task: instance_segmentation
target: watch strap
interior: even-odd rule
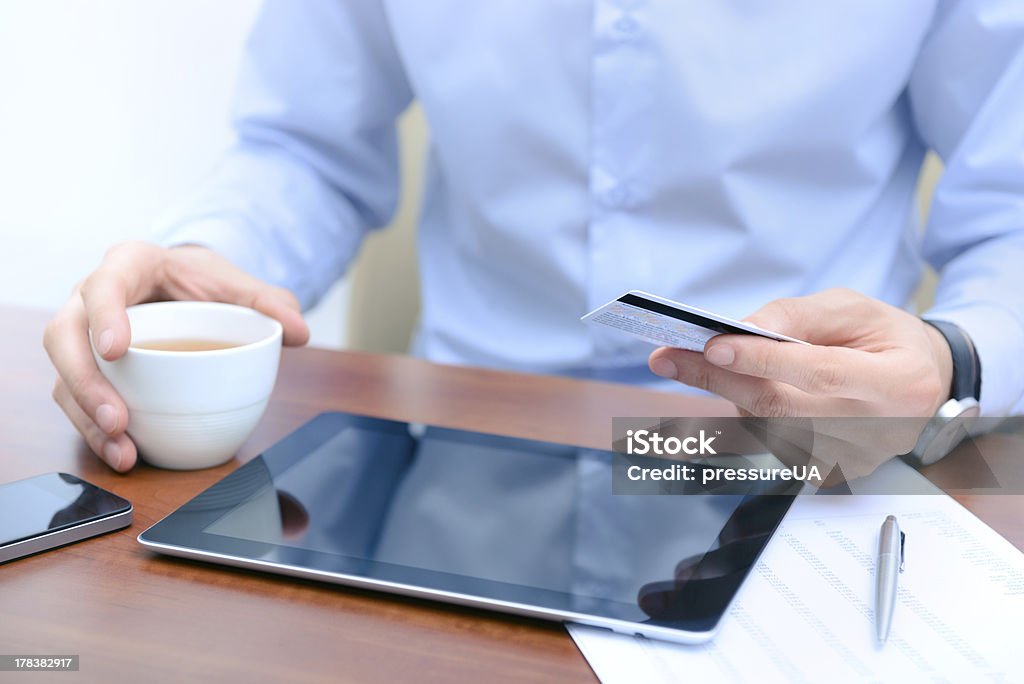
[[[946,340],[951,351],[953,372],[952,383],[952,398],[959,400],[969,398],[979,400],[981,395],[981,371],[980,360],[970,337],[958,326],[947,321],[933,320],[927,320],[923,321],[937,329]]]

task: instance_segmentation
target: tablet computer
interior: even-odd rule
[[[318,416],[142,533],[138,541],[155,552],[559,621],[580,623],[668,641],[695,643],[711,639],[727,609],[792,502],[793,493],[624,495],[612,493],[613,452],[338,413]]]

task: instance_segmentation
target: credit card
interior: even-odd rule
[[[775,340],[803,344],[807,342],[708,311],[637,290],[633,290],[583,316],[581,320],[591,323],[605,325],[618,329],[656,345],[672,347],[701,352],[708,340],[720,334],[752,334]]]

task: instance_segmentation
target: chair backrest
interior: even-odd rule
[[[925,160],[919,177],[917,191],[917,208],[923,228],[927,221],[935,187],[941,177],[944,168],[940,159],[933,153],[929,153]],[[938,278],[933,269],[928,267],[913,297],[913,302],[916,309],[919,313],[925,311],[931,307],[933,302]]]
[[[401,198],[395,217],[389,226],[368,236],[350,272],[350,296],[345,334],[347,348],[381,352],[404,352],[408,350],[411,334],[418,318],[420,298],[416,240],[416,225],[419,213],[428,130],[421,109],[415,103],[399,120],[399,132],[401,167]]]

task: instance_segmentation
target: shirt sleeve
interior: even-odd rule
[[[237,139],[197,195],[164,221],[159,234],[162,245],[198,244],[210,247],[256,277],[292,290],[305,308],[313,305],[346,269],[367,231],[386,224],[395,210],[399,191],[396,119],[413,98],[394,45],[382,4],[373,0],[267,0],[247,41],[235,99],[233,121]]]
[[[932,29],[922,45],[909,87],[911,111],[922,140],[944,160],[946,170],[937,186],[923,243],[924,256],[940,273],[935,305],[924,317],[949,321],[964,329],[974,342],[982,364],[981,406],[983,414],[993,416],[1024,412],[1024,222],[1024,4],[1018,0],[951,0],[939,3]]]

